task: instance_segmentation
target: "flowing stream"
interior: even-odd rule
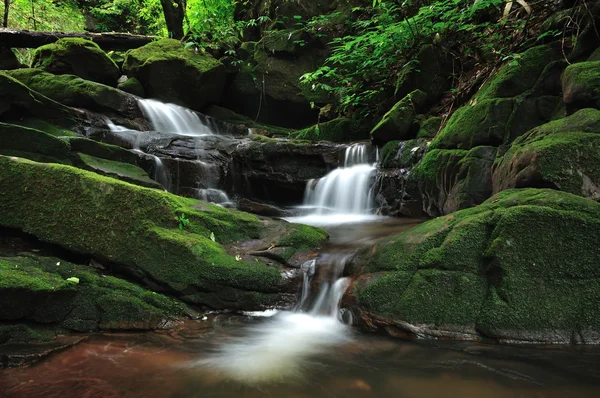
[[[275,397],[314,398],[464,397],[468,398],[541,397],[600,397],[600,347],[509,347],[457,341],[436,341],[408,342],[379,335],[357,332],[340,321],[339,298],[346,284],[342,269],[350,253],[359,246],[412,227],[421,220],[385,219],[379,221],[359,224],[349,228],[345,225],[327,227],[333,239],[315,261],[304,264],[305,279],[296,308],[292,311],[238,314],[214,313],[202,321],[190,321],[174,329],[147,333],[98,334],[33,366],[0,371],[0,397],[6,398],[91,397],[114,398],[186,398],[221,397],[271,398]]]

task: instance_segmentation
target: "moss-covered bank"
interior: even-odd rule
[[[293,248],[292,252],[317,246],[328,237],[324,231],[313,228],[303,229],[300,235],[296,226],[282,221],[264,220],[252,215],[223,208],[195,200],[178,197],[158,190],[143,188],[64,165],[37,163],[17,158],[0,157],[0,184],[12,188],[0,191],[0,225],[21,229],[45,241],[57,244],[72,251],[113,263],[121,270],[153,286],[178,295],[191,302],[222,308],[259,308],[276,303],[281,298],[277,295],[289,288],[279,266],[269,265],[262,259],[248,257],[246,252],[256,250],[256,245]],[[181,229],[177,217],[189,220],[189,224]],[[232,290],[236,295],[223,300],[222,293]]]
[[[354,288],[356,310],[364,322],[384,328],[393,334],[417,337],[443,337],[502,341],[580,343],[600,343],[600,309],[597,305],[600,295],[600,270],[597,265],[600,254],[597,238],[600,233],[600,204],[568,193],[544,189],[506,190],[478,206],[429,221],[403,233],[390,237],[363,251],[354,260],[354,272],[360,276]]]

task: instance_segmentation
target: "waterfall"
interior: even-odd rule
[[[196,136],[213,135],[211,128],[203,123],[197,114],[191,110],[174,104],[166,103],[150,99],[139,99],[138,102],[140,108],[145,116],[150,122],[154,130],[164,133],[170,133],[188,136]]]
[[[341,322],[340,309],[341,299],[350,282],[349,278],[341,277],[345,266],[351,256],[347,254],[324,255],[324,259],[307,261],[301,268],[304,274],[304,279],[301,298],[293,311],[282,311],[261,323],[245,328],[243,334],[223,345],[210,357],[194,362],[189,366],[199,366],[218,372],[227,378],[247,383],[269,382],[302,377],[303,370],[310,366],[310,358],[319,355],[325,355],[327,351],[351,341],[350,327]],[[314,297],[311,293],[312,281],[317,275],[320,281],[318,292]]]
[[[321,179],[309,181],[306,188],[304,205],[314,209],[314,215],[346,214],[351,215],[369,215],[372,205],[372,200],[370,196],[370,191],[375,165],[370,163],[366,145],[362,144],[354,144],[345,149],[343,166],[332,171]]]

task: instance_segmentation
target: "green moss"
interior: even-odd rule
[[[600,60],[593,62],[583,62],[569,65],[566,69],[562,77],[563,90],[564,94],[564,100],[567,110],[571,113],[583,108],[592,107],[598,107],[598,102],[600,99]]]
[[[0,123],[0,154],[15,156],[21,155],[28,158],[34,157],[39,154],[49,160],[60,163],[70,163],[69,156],[70,148],[69,144],[64,141],[42,131],[22,126],[4,123]]]
[[[21,229],[43,240],[58,244],[72,251],[85,254],[116,263],[158,284],[167,286],[176,292],[202,290],[207,285],[265,292],[280,291],[282,278],[278,267],[269,267],[263,263],[238,261],[222,247],[243,240],[259,239],[274,228],[281,228],[276,232],[284,240],[288,235],[291,244],[307,248],[316,237],[303,235],[310,227],[295,227],[281,222],[263,221],[252,215],[150,189],[143,188],[67,166],[43,164],[0,157],[0,183],[15,189],[0,192],[0,219],[3,225]],[[191,222],[185,230],[179,230],[176,217],[183,213]],[[210,232],[215,234],[216,243],[210,239]]]
[[[206,105],[220,101],[226,80],[226,72],[223,64],[209,55],[196,53],[185,48],[182,42],[172,39],[161,39],[127,52],[123,66],[123,71],[131,78],[136,78],[141,84],[147,97],[180,104],[200,111]]]
[[[90,331],[100,329],[150,329],[159,327],[165,318],[183,316],[186,310],[184,306],[170,298],[144,289],[129,282],[112,277],[98,274],[92,268],[71,263],[51,257],[22,255],[14,257],[0,257],[0,274],[2,278],[0,289],[3,298],[0,302],[0,321],[29,321],[48,324],[56,329],[62,327],[77,331]],[[78,283],[67,280],[74,277],[78,279]],[[34,339],[34,335],[25,337]]]
[[[115,145],[103,143],[82,137],[74,137],[66,139],[70,146],[72,151],[82,153],[99,158],[125,163],[134,164],[138,161],[138,156],[132,152]]]
[[[346,118],[337,118],[332,120],[309,127],[290,134],[293,138],[312,141],[322,141],[320,140],[335,142],[348,142],[368,139],[369,135],[368,130],[363,127],[359,121]]]
[[[449,331],[481,332],[490,337],[542,341],[549,339],[569,341],[573,331],[598,331],[599,308],[589,303],[600,296],[600,271],[597,266],[600,250],[596,242],[600,227],[600,204],[574,195],[553,190],[525,189],[504,191],[479,206],[432,220],[383,241],[359,253],[357,262],[364,261],[367,265],[363,272],[387,271],[386,275],[375,274],[362,276],[363,283],[357,284],[356,293],[359,304],[375,315],[388,317],[414,324],[425,324]]]
[[[505,154],[496,167],[494,175],[496,190],[510,188],[527,184],[538,186],[551,185],[568,192],[584,196],[595,197],[596,193],[595,187],[600,185],[600,160],[597,155],[600,150],[600,111],[592,109],[584,109],[568,117],[551,122],[535,128],[516,140]]]
[[[473,105],[469,104],[464,106],[459,109],[451,116],[446,125],[439,133],[431,144],[431,148],[446,149],[468,149],[482,145],[486,145],[497,146],[503,143],[507,130],[508,123],[511,117],[516,102],[512,99],[485,99],[477,102]]]
[[[389,141],[396,140],[404,140],[414,138],[418,129],[414,124],[415,118],[419,110],[427,100],[427,94],[420,90],[415,90],[399,101],[386,113],[375,127],[371,131],[371,139],[378,144],[383,144]]]
[[[32,67],[42,69],[55,74],[71,74],[76,75],[84,79],[110,85],[115,85],[120,73],[119,68],[111,58],[96,44],[89,40],[78,38],[64,38],[52,43],[37,48],[33,56]]]
[[[308,250],[318,247],[329,238],[327,232],[319,228],[315,228],[300,224],[289,224],[287,230],[290,231],[288,235],[281,237],[281,239],[277,241],[276,246],[288,246]]]
[[[530,48],[514,59],[509,61],[480,89],[475,98],[480,101],[487,99],[515,97],[525,92],[533,87],[547,65],[551,62],[561,57],[560,51],[555,46],[547,45]]]
[[[68,106],[81,107],[94,110],[105,111],[107,110],[127,115],[128,114],[132,99],[124,93],[114,88],[108,86],[83,79],[74,75],[67,74],[58,76],[38,69],[19,69],[7,72],[13,77],[32,89],[51,99]]]
[[[146,187],[162,189],[161,185],[150,178],[144,170],[134,165],[100,158],[80,153],[73,153],[74,164],[78,167],[104,175],[112,177],[138,185]]]
[[[28,325],[20,323],[5,323],[0,325],[0,344],[9,343],[19,343],[42,342],[52,341],[56,336],[58,331],[55,327],[48,326]]]
[[[139,80],[134,77],[128,78],[123,82],[118,84],[117,88],[121,90],[140,97],[144,97],[145,93],[144,89]]]
[[[76,135],[73,131],[60,127],[54,124],[44,120],[36,118],[27,118],[23,120],[13,121],[13,124],[22,126],[42,131],[53,136],[58,137],[71,137]]]
[[[427,142],[423,139],[412,139],[414,140],[400,141],[392,141],[383,146],[381,153],[381,159],[380,164],[382,168],[410,168],[420,160],[422,155],[427,150]]]
[[[431,139],[435,137],[440,129],[443,119],[440,117],[430,117],[421,123],[420,127],[417,134],[417,138]]]

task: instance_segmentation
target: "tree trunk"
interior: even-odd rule
[[[8,21],[10,5],[10,0],[4,0],[4,10],[3,23],[3,27],[6,28],[8,27]]]
[[[0,29],[0,42],[4,47],[11,48],[36,48],[46,44],[52,43],[62,38],[71,37],[83,38],[91,40],[97,44],[104,50],[120,50],[135,49],[151,42],[157,37],[153,36],[143,36],[120,33],[106,33],[102,34],[82,33],[66,33],[54,32],[32,31],[23,31],[8,29]]]
[[[161,4],[163,9],[165,20],[169,34],[169,37],[176,39],[180,39],[184,37],[183,27],[183,23],[185,12],[184,0],[161,0]]]

